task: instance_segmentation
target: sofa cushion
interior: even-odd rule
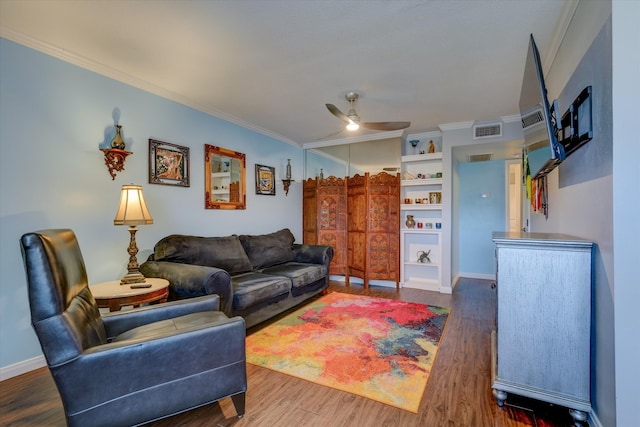
[[[293,235],[289,229],[283,229],[273,233],[262,235],[240,235],[239,237],[241,244],[249,258],[254,270],[260,269],[287,262],[293,260],[293,243],[295,239]]]
[[[291,288],[291,281],[285,277],[252,272],[231,277],[234,289],[233,296],[233,309],[237,311],[244,310],[252,306],[260,304],[281,295],[288,295]]]
[[[323,265],[293,262],[289,262],[284,264],[273,266],[262,270],[263,273],[284,276],[290,279],[294,288],[303,287],[325,277],[327,274],[327,268]]]
[[[160,240],[154,247],[154,261],[165,261],[221,268],[231,274],[237,274],[252,271],[252,265],[243,248],[237,235],[222,237],[204,237],[181,235],[170,235]]]

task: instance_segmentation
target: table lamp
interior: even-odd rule
[[[131,184],[122,186],[120,202],[114,221],[114,225],[129,225],[130,241],[128,248],[128,252],[130,256],[128,266],[128,272],[121,280],[121,285],[137,283],[141,283],[145,281],[145,277],[139,272],[139,266],[136,257],[138,250],[135,239],[135,234],[137,230],[136,226],[143,224],[152,224],[153,220],[149,212],[145,203],[142,191],[142,186]]]

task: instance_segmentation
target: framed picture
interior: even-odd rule
[[[267,195],[276,195],[275,184],[275,168],[273,167],[256,164],[255,166],[256,194]]]
[[[189,148],[182,146],[151,139],[149,139],[149,183],[154,184],[172,185],[186,187],[190,187],[190,177],[189,168],[190,164],[189,153]]]

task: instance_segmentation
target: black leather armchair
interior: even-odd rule
[[[65,228],[25,234],[20,240],[26,271],[32,323],[63,402],[68,426],[132,426],[162,418],[231,396],[239,418],[244,414],[246,389],[245,326],[242,317],[227,318],[219,309],[219,298],[213,295],[101,315],[88,285],[84,262],[74,232]]]

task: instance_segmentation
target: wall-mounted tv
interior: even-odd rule
[[[545,176],[563,161],[569,155],[592,138],[591,97],[591,86],[586,87],[578,96],[563,115],[561,121],[558,121],[558,105],[555,99],[552,106],[548,100],[546,87],[542,69],[540,57],[533,35],[531,33],[529,47],[527,55],[519,104],[526,149],[529,159],[531,172],[535,171],[534,179]]]
[[[531,36],[526,61],[519,105],[525,140],[525,148],[530,154],[530,160],[542,161],[538,164],[530,163],[531,172],[535,172],[534,179],[546,175],[566,158],[564,147],[558,142],[557,129],[554,113],[558,106],[556,101],[553,109],[549,103],[538,50],[532,34]]]

